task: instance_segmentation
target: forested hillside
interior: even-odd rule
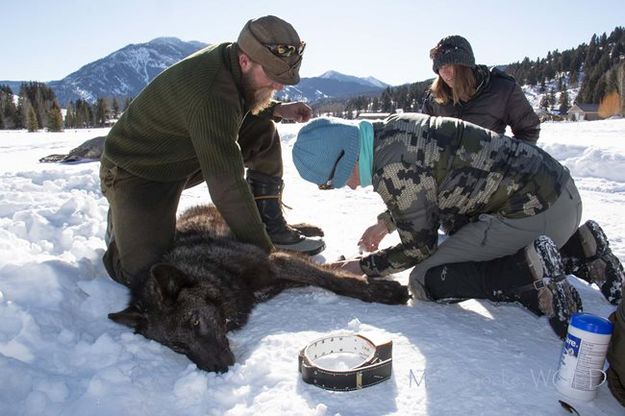
[[[553,94],[546,86],[557,80],[558,92],[562,93],[570,88],[580,88],[575,102],[600,104],[602,100],[617,96],[621,114],[625,108],[625,27],[616,27],[610,34],[592,35],[588,44],[584,43],[576,47],[561,52],[557,50],[548,52],[546,57],[533,60],[526,56],[522,61],[501,66],[522,85],[536,86],[543,89],[546,95]],[[391,112],[401,109],[405,111],[418,111],[432,79],[396,87],[389,87],[379,96],[352,98],[342,106],[333,102],[330,107],[326,103],[326,109],[338,114],[342,110],[350,114],[361,112]],[[561,102],[563,110],[570,104]],[[563,80],[568,80],[569,85]]]

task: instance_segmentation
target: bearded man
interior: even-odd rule
[[[175,234],[176,213],[182,190],[206,181],[212,201],[238,240],[256,245],[269,252],[275,247],[314,255],[326,247],[321,239],[307,237],[286,223],[281,210],[282,176],[283,170],[280,139],[274,123],[282,118],[300,122],[308,121],[313,112],[304,102],[280,103],[272,100],[273,93],[287,85],[297,84],[305,44],[290,24],[276,16],[266,16],[248,21],[236,42],[208,46],[164,70],[133,100],[106,138],[100,172],[101,188],[110,205],[106,240],[107,248],[103,260],[109,276],[134,290],[142,285],[150,268],[172,247]]]

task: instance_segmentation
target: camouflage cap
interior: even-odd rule
[[[464,37],[457,35],[452,35],[442,38],[435,47],[430,50],[430,57],[433,61],[433,70],[436,74],[442,66],[448,64],[453,64],[466,66],[471,68],[475,68],[475,58],[470,43]]]
[[[241,50],[249,56],[252,60],[261,65],[269,78],[278,83],[289,85],[297,84],[300,80],[299,71],[301,64],[304,43],[300,39],[298,34],[291,24],[275,16],[268,15],[248,21],[239,35],[237,42]],[[285,46],[293,47],[294,53],[289,55],[272,52],[272,48]]]

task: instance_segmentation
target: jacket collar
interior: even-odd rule
[[[228,70],[232,75],[233,80],[237,88],[242,105],[246,107],[245,103],[245,99],[242,80],[242,72],[239,63],[238,58],[239,48],[236,43],[230,43],[224,48],[223,53],[223,60],[224,64]]]
[[[471,98],[478,96],[488,85],[490,82],[491,76],[491,72],[486,65],[477,65],[474,72],[476,79],[476,85],[477,83],[476,91]]]

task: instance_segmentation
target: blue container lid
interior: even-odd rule
[[[611,334],[613,330],[613,324],[608,320],[604,318],[588,313],[574,313],[571,318],[570,325],[582,330],[594,333],[601,334]]]

